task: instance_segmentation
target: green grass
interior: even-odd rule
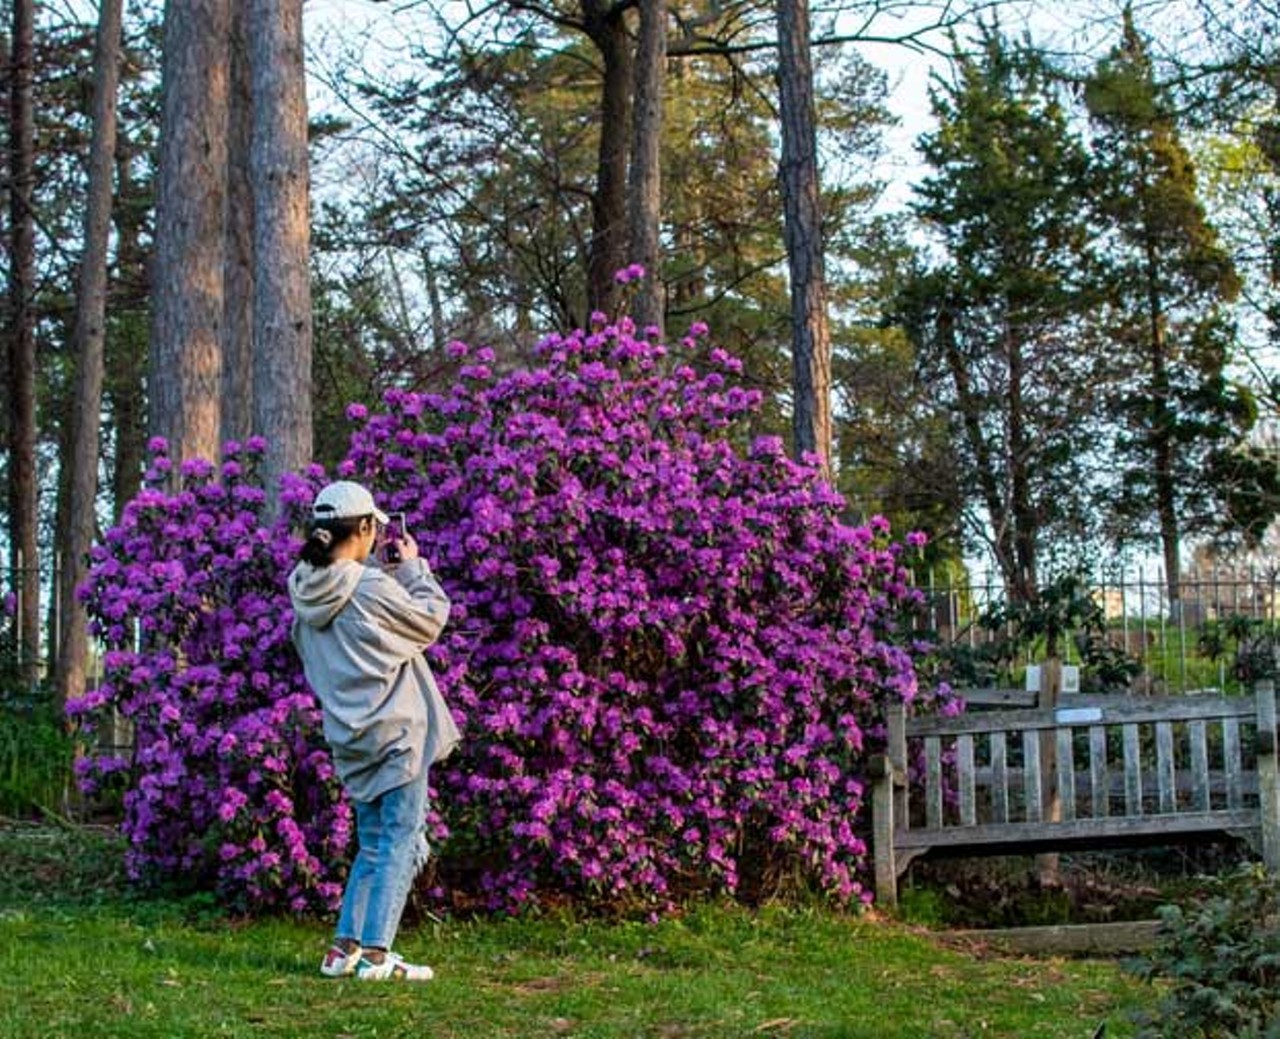
[[[1153,992],[1106,961],[1040,960],[980,956],[899,924],[808,908],[703,907],[658,923],[585,921],[566,916],[514,921],[427,921],[405,929],[401,951],[435,964],[439,978],[425,987],[323,980],[316,969],[330,930],[323,921],[235,921],[221,918],[205,903],[146,902],[131,895],[120,879],[118,843],[106,833],[0,827],[0,1037],[347,1036],[422,1036],[434,1039],[729,1039],[758,1036],[798,1039],[944,1039],[948,1037],[1088,1037],[1106,1020],[1109,1037],[1134,1035],[1126,1012],[1152,1001]]]

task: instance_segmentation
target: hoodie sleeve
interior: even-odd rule
[[[436,642],[446,625],[450,611],[450,601],[426,561],[419,558],[405,561],[398,566],[393,576],[378,572],[377,586],[380,623],[388,634],[402,638],[414,644],[416,653],[424,650]]]

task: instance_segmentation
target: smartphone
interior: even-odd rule
[[[391,514],[384,535],[383,558],[386,563],[399,563],[402,558],[400,543],[405,534],[406,528],[404,512]]]

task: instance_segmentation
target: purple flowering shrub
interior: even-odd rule
[[[779,874],[801,875],[844,903],[865,895],[858,877],[867,851],[860,829],[867,743],[888,698],[911,700],[918,693],[912,659],[897,637],[896,621],[917,598],[883,520],[857,528],[840,522],[842,502],[811,467],[789,461],[778,438],[761,438],[741,452],[733,438],[760,406],[760,394],[740,386],[740,362],[700,341],[704,327],[673,350],[638,338],[628,321],[608,326],[600,316],[594,328],[543,341],[534,370],[498,374],[491,351],[451,345],[460,376],[447,394],[391,393],[384,415],[349,410],[358,425],[344,472],[377,487],[388,510],[402,511],[455,602],[451,622],[431,658],[467,742],[432,774],[450,836],[446,853],[496,906],[514,907],[548,889],[588,899],[646,898],[662,902],[712,888],[745,895]]]
[[[155,440],[147,487],[125,510],[121,521],[92,551],[90,575],[81,593],[105,650],[103,682],[67,708],[91,732],[100,712],[114,708],[134,726],[134,760],[93,756],[78,763],[81,785],[91,791],[105,783],[122,783],[130,872],[138,879],[216,889],[233,904],[245,908],[282,905],[297,911],[330,907],[341,890],[331,872],[346,854],[351,821],[319,732],[318,706],[304,683],[289,638],[288,598],[283,583],[298,548],[285,521],[272,525],[263,520],[265,496],[254,471],[264,445],[257,438],[244,445],[229,444],[220,471],[201,459],[184,465],[176,494],[159,489],[171,470],[163,441]],[[291,496],[305,498],[311,493],[294,482]]]
[[[341,473],[368,482],[388,511],[401,511],[455,603],[449,627],[429,657],[465,737],[460,749],[433,769],[430,829],[451,891],[508,911],[549,896],[663,905],[716,889],[748,898],[784,876],[819,886],[840,903],[864,898],[864,768],[887,700],[921,700],[900,617],[917,599],[885,522],[846,526],[841,502],[812,467],[789,461],[777,437],[740,445],[761,400],[742,385],[739,362],[703,342],[704,327],[672,348],[640,339],[627,321],[592,328],[543,341],[533,370],[498,373],[492,352],[453,344],[457,381],[445,394],[389,393],[384,414],[348,409],[356,428]],[[106,651],[104,683],[69,709],[87,726],[113,707],[135,725],[133,760],[89,759],[82,782],[122,784],[134,875],[210,886],[244,908],[332,909],[351,848],[351,815],[333,775],[315,703],[290,642],[286,579],[299,543],[289,530],[325,474],[315,470],[286,483],[282,519],[268,523],[254,466],[262,444],[229,445],[223,465],[188,463],[176,494],[159,490],[169,466],[160,444],[149,486],[95,550],[84,597]]]

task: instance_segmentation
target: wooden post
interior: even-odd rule
[[[1257,751],[1263,859],[1268,872],[1280,873],[1280,778],[1277,771],[1276,707],[1274,680],[1259,680],[1255,685],[1257,708]]]
[[[908,808],[908,794],[906,782],[908,764],[906,757],[906,709],[903,703],[895,703],[889,707],[887,717],[888,756],[891,772],[895,826],[905,828],[909,825]]]
[[[1057,739],[1055,730],[1045,730],[1040,736],[1040,765],[1043,779],[1041,819],[1046,822],[1059,822],[1062,816],[1061,793],[1057,779]],[[1059,701],[1062,684],[1062,660],[1051,656],[1041,665],[1037,707],[1046,710],[1056,709]],[[1036,860],[1036,872],[1042,883],[1052,883],[1057,879],[1059,868],[1059,856],[1055,853],[1037,855]]]
[[[897,906],[897,866],[893,834],[901,821],[905,821],[905,717],[905,705],[896,702],[887,708],[887,753],[872,758],[871,771],[873,782],[873,838],[876,894],[877,902],[886,907]]]
[[[894,817],[892,768],[887,755],[877,755],[871,759],[871,773],[873,781],[873,840],[875,867],[875,890],[877,904],[891,908],[897,904],[896,889],[896,864],[893,843]]]

